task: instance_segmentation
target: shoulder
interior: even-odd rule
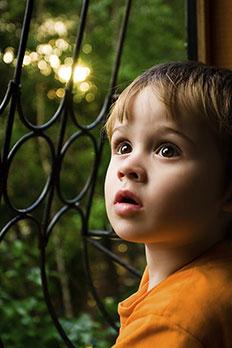
[[[221,345],[222,339],[228,341],[230,345],[232,341],[231,325],[232,319],[232,251],[229,245],[222,244],[211,250],[200,258],[169,277],[149,293],[144,303],[147,312],[169,321],[170,325],[174,325],[195,337],[206,346],[210,346],[213,338],[215,346],[213,347],[223,346],[227,347],[227,345]]]

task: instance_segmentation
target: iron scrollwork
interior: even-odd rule
[[[131,6],[131,0],[125,1],[125,11],[119,35],[114,64],[107,96],[99,114],[91,124],[83,125],[76,118],[73,109],[72,93],[73,87],[73,81],[71,77],[65,90],[65,94],[56,111],[47,122],[39,126],[31,123],[24,114],[21,98],[21,77],[24,58],[34,4],[34,0],[27,0],[16,65],[13,78],[9,83],[5,96],[0,106],[0,118],[8,106],[8,110],[4,142],[1,156],[0,177],[0,194],[1,200],[14,215],[6,224],[0,232],[0,244],[12,226],[22,220],[29,220],[36,226],[38,238],[38,245],[40,252],[40,266],[42,285],[45,300],[51,317],[59,333],[67,347],[74,347],[60,323],[55,312],[48,289],[48,280],[46,272],[46,250],[54,227],[62,216],[72,209],[80,216],[82,226],[81,233],[83,248],[83,256],[88,284],[98,306],[111,326],[117,330],[117,325],[105,308],[94,286],[90,269],[88,250],[88,245],[90,244],[140,278],[139,272],[101,244],[95,237],[115,237],[114,231],[101,231],[89,230],[88,225],[91,206],[96,183],[96,179],[101,160],[104,138],[100,135],[97,139],[90,131],[103,122],[107,115],[115,95],[117,78],[120,62]],[[42,138],[48,147],[51,159],[51,170],[41,193],[29,207],[16,208],[8,194],[8,174],[15,156],[22,146],[34,138]],[[94,163],[90,174],[81,192],[72,199],[66,199],[63,195],[60,188],[60,173],[62,162],[66,152],[73,142],[80,137],[88,137],[93,144],[94,154]],[[73,59],[72,74],[79,57],[86,21],[89,4],[89,0],[83,0]],[[20,120],[29,132],[15,143],[11,149],[12,132],[16,111]],[[65,141],[65,133],[69,114],[78,131]],[[62,205],[61,209],[50,220],[52,203],[55,191]],[[53,141],[45,132],[55,125],[59,124],[59,136],[56,146]],[[42,221],[39,221],[33,213],[42,203],[46,202]],[[79,203],[83,196],[87,196],[85,211],[80,207]],[[0,347],[4,346],[0,339]]]

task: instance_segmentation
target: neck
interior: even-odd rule
[[[153,244],[146,244],[145,247],[147,263],[149,275],[149,282],[148,291],[150,290],[173,273],[179,269],[192,261],[203,253],[215,243],[204,245],[200,245],[202,246],[192,244],[179,247],[163,248]]]

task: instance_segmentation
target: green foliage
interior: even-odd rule
[[[0,271],[0,334],[6,348],[37,347],[61,348],[65,346],[56,331],[47,310],[41,287],[38,244],[35,225],[24,219],[10,230],[0,247],[1,266]],[[21,98],[24,115],[34,124],[40,125],[49,120],[56,110],[64,93],[66,82],[60,78],[59,71],[60,66],[70,66],[78,25],[80,21],[81,0],[58,1],[55,5],[53,0],[36,1],[26,52],[29,63],[24,65],[22,77],[22,93]],[[79,348],[93,345],[99,348],[110,347],[114,333],[108,327],[97,310],[96,305],[89,292],[82,262],[81,220],[77,211],[71,210],[62,216],[53,228],[46,252],[49,278],[49,288],[54,306],[61,322],[73,343]],[[132,80],[147,68],[163,61],[185,59],[185,37],[184,0],[133,0],[131,14],[117,83],[119,92]],[[75,82],[73,92],[74,112],[77,121],[87,125],[96,118],[102,107],[104,99],[108,92],[119,32],[125,5],[125,0],[96,0],[90,2],[86,28],[80,54],[79,63],[89,68],[90,73],[84,80]],[[34,138],[24,143],[11,163],[8,181],[9,198],[17,208],[26,208],[39,197],[51,169],[51,155],[49,147],[43,138]],[[138,281],[99,252],[90,246],[89,253],[91,262],[90,266],[99,296],[103,299],[108,310],[114,318],[118,302],[136,288]],[[0,71],[1,81],[0,100],[3,98],[9,81],[13,76],[26,1],[0,1]],[[60,176],[60,190],[64,198],[73,199],[81,192],[93,166],[94,148],[91,140],[83,137],[78,137],[67,150],[63,158]],[[89,228],[95,230],[105,230],[108,224],[103,195],[103,183],[110,152],[106,141],[98,174],[98,178],[90,213]],[[101,243],[124,259],[142,270],[144,266],[143,255],[140,247],[135,247],[120,241],[111,241],[104,239]],[[16,113],[12,137],[11,148],[24,135],[30,132],[22,125]],[[69,114],[63,144],[78,131]],[[0,225],[1,229],[14,214],[3,204],[0,209],[1,218]],[[56,148],[59,131],[59,122],[45,132],[52,140]],[[6,126],[7,111],[0,117],[0,145],[4,140],[4,130]],[[51,220],[63,205],[55,194],[51,214]],[[67,315],[64,296],[64,287],[69,291],[72,315]],[[43,202],[33,213],[38,220],[42,219],[45,204]],[[79,205],[85,211],[88,196],[84,196]],[[92,132],[99,141],[100,137],[100,126]],[[52,63],[51,54],[59,61],[58,67]],[[7,61],[5,55],[8,51],[13,60]],[[65,274],[67,279],[64,285]]]
[[[143,71],[152,66],[166,61],[186,59],[184,47],[185,38],[184,21],[184,1],[178,1],[148,0],[146,1],[135,1],[132,7],[131,16],[128,29],[125,46],[122,59],[122,68],[120,74],[120,81],[130,81],[143,72]]]
[[[25,241],[20,240],[16,240],[10,244],[3,242],[1,246],[1,256],[4,257],[4,264],[8,270],[1,269],[0,273],[1,283],[0,303],[1,313],[0,327],[1,337],[6,347],[12,348],[26,346],[42,347],[40,344],[51,344],[51,348],[56,346],[51,342],[54,341],[55,331],[48,314],[45,302],[44,302],[41,288],[40,273],[39,269],[35,262],[38,256],[36,249],[29,247]]]
[[[8,264],[8,271],[0,270],[1,287],[0,300],[1,315],[0,326],[1,338],[7,348],[36,347],[34,348],[49,347],[53,348],[62,347],[66,347],[56,330],[49,315],[43,296],[41,286],[40,271],[35,262],[38,256],[37,250],[21,240],[15,240],[10,246],[6,243],[2,243],[1,256],[4,256],[4,263]],[[60,318],[59,320],[70,340],[79,348],[85,348],[93,345],[99,348],[105,348],[109,347],[111,337],[113,332],[107,328],[105,329],[100,321],[96,322],[87,313],[79,313],[78,317],[70,319],[64,318]],[[19,282],[21,277],[23,280],[23,285]]]
[[[94,322],[88,314],[83,313],[76,319],[64,319],[60,320],[60,321],[64,328],[70,339],[76,347],[81,348],[85,348],[91,346],[98,348],[108,348],[111,342],[105,338],[111,335],[116,333],[110,329],[102,329],[100,322]]]

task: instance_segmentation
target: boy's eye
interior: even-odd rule
[[[170,145],[165,145],[161,147],[160,147],[157,154],[162,157],[168,158],[177,157],[181,154],[179,152],[174,146]]]
[[[123,144],[119,144],[117,147],[117,153],[122,154],[126,154],[131,152],[132,150],[132,148],[130,144],[126,143],[121,143]]]

